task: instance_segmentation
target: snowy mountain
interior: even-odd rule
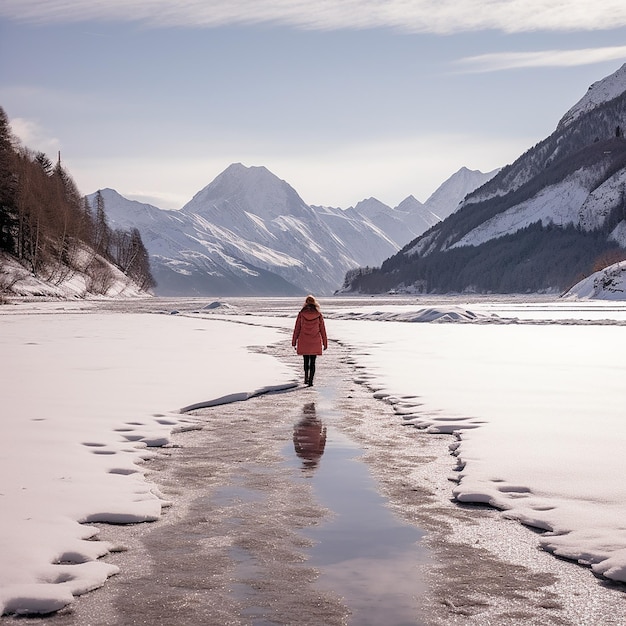
[[[352,275],[352,283],[344,286],[348,290],[404,289],[410,291],[485,291],[494,292],[562,290],[593,271],[598,259],[608,254],[619,255],[626,247],[626,143],[622,128],[626,115],[626,70],[626,66],[593,85],[588,92],[563,118],[553,133],[465,197],[455,212],[384,263],[378,272]]]
[[[458,209],[461,202],[468,194],[474,191],[490,180],[497,174],[499,170],[494,170],[488,173],[484,173],[478,170],[470,170],[466,167],[462,167],[439,187],[425,202],[425,206],[442,221]]]
[[[422,234],[457,210],[462,200],[492,178],[499,170],[485,173],[463,167],[443,182],[431,196],[423,204],[413,196],[409,196],[393,209],[374,198],[367,199],[348,209],[346,213],[364,218],[390,236],[400,248]]]
[[[354,218],[364,220],[386,234],[397,246],[397,250],[438,222],[439,218],[411,195],[394,208],[389,207],[375,198],[368,198],[347,209],[346,214]]]
[[[366,260],[358,265],[378,265],[386,258],[398,251],[401,246],[385,232],[371,222],[358,215],[354,215],[340,208],[317,206],[311,206],[319,218],[331,232],[351,250],[351,256]]]
[[[404,216],[402,218],[406,225],[408,230],[415,232],[417,237],[442,219],[432,210],[432,208],[426,203],[422,203],[413,196],[409,195],[394,209]],[[473,186],[470,190],[474,190]]]
[[[624,87],[626,84],[626,63],[615,72],[601,80],[594,83],[590,86],[587,92],[580,101],[575,104],[562,118],[557,128],[561,129],[578,119],[581,116],[602,104],[618,97],[624,92]]]
[[[152,270],[157,283],[156,294],[161,295],[294,295],[310,291],[321,295],[331,293],[341,282],[347,270],[358,265],[377,265],[400,247],[373,225],[331,209],[314,209],[305,203],[293,188],[263,167],[247,167],[234,163],[197,194],[179,211],[166,211],[150,205],[128,200],[113,190],[107,189],[101,191],[110,225],[115,228],[137,227],[150,254]],[[93,202],[94,193],[88,198]]]
[[[240,164],[234,164],[229,167],[181,209],[181,214],[187,217],[198,237],[212,246],[213,252],[218,245],[221,252],[231,258],[276,274],[294,286],[298,291],[305,290],[321,294],[330,292],[340,280],[343,273],[357,262],[344,242],[333,234],[313,209],[306,204],[292,187],[263,167],[246,167]]]
[[[179,211],[170,211],[127,199],[111,189],[103,189],[102,194],[109,223],[114,228],[134,226],[138,228],[150,256],[152,271],[157,282],[156,295],[200,295],[218,293],[226,295],[263,294],[267,288],[271,293],[285,295],[299,292],[296,288],[277,276],[226,255],[219,244],[212,240],[209,233],[198,232],[190,218]],[[93,202],[94,193],[87,197]]]
[[[248,167],[234,163],[202,189],[179,211],[169,211],[127,199],[109,188],[101,191],[109,223],[114,228],[137,228],[150,255],[152,271],[157,282],[156,295],[293,295],[311,292],[322,295],[334,292],[341,284],[347,271],[360,266],[377,266],[440,220],[427,206],[410,196],[393,209],[372,197],[347,210],[307,205],[293,188],[264,167]],[[485,175],[478,173],[462,177],[457,174],[450,178],[451,189],[439,193],[439,207],[452,213],[460,198],[476,187]],[[93,204],[95,193],[88,197]]]

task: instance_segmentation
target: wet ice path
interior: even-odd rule
[[[335,426],[343,417],[334,407],[334,399],[339,391],[331,381],[317,392],[318,401],[304,403],[302,414],[294,426],[294,445],[285,447],[285,456],[291,452],[290,464],[301,468],[300,480],[312,483],[316,499],[331,511],[330,516],[314,527],[303,531],[315,544],[310,550],[308,563],[320,571],[319,586],[333,591],[343,597],[352,614],[349,623],[360,626],[384,624],[388,626],[418,625],[416,598],[425,592],[420,583],[418,565],[427,560],[427,551],[418,544],[424,533],[417,528],[398,519],[389,508],[387,501],[379,492],[369,469],[361,459],[362,449]]]
[[[418,616],[420,586],[418,569],[425,552],[418,544],[422,532],[395,517],[380,494],[357,445],[345,433],[344,422],[364,412],[376,420],[388,409],[366,390],[352,381],[351,371],[337,351],[319,365],[315,387],[256,397],[246,401],[194,411],[200,429],[177,434],[172,448],[163,449],[143,468],[172,505],[156,523],[127,527],[101,525],[101,538],[120,547],[105,558],[121,569],[103,588],[81,597],[66,610],[47,618],[33,618],[31,623],[52,626],[198,626],[262,626],[294,624],[301,626],[380,626],[422,626]],[[287,344],[279,356],[293,354]]]

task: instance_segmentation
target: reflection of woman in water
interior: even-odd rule
[[[298,457],[302,459],[303,470],[315,470],[324,451],[326,440],[326,428],[316,414],[315,403],[309,403],[304,405],[303,410],[303,414],[301,418],[294,427],[293,439],[295,451]]]
[[[292,338],[292,346],[295,347],[298,355],[303,355],[304,361],[304,384],[312,387],[315,371],[316,357],[322,354],[323,350],[327,349],[328,344],[324,319],[318,303],[312,295],[308,295],[302,308],[297,317]]]

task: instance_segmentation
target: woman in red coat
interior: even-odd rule
[[[299,355],[304,355],[304,384],[312,387],[315,371],[316,356],[321,355],[328,345],[324,320],[318,303],[312,295],[307,295],[304,305],[297,317],[292,338],[292,345]]]

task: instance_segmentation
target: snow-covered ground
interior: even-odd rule
[[[357,360],[365,367],[364,379],[382,397],[387,397],[403,420],[434,432],[460,432],[459,439],[454,445],[459,464],[453,495],[463,502],[485,502],[505,510],[506,514],[534,527],[551,531],[539,536],[539,544],[557,554],[591,565],[595,572],[626,583],[626,481],[626,456],[622,453],[626,442],[626,330],[625,326],[556,324],[548,325],[413,324],[369,322],[333,322],[330,333],[355,348]]]
[[[166,443],[173,429],[193,427],[194,421],[178,412],[180,408],[222,398],[237,399],[267,388],[291,385],[299,372],[252,347],[288,340],[283,330],[290,330],[300,301],[249,300],[232,302],[233,308],[178,303],[181,314],[103,312],[84,302],[0,306],[0,348],[2,355],[2,447],[0,451],[0,606],[3,612],[48,612],[69,603],[74,595],[101,585],[116,569],[97,558],[114,547],[95,540],[97,521],[129,522],[156,519],[165,505],[140,464],[153,446]],[[363,381],[395,405],[399,421],[435,432],[459,432],[451,441],[459,467],[451,456],[451,491],[462,501],[490,502],[518,520],[549,530],[536,539],[544,548],[593,566],[595,572],[626,583],[626,489],[625,476],[626,407],[626,305],[613,302],[489,300],[436,302],[405,299],[378,304],[373,299],[329,300],[324,303],[329,337],[351,346]]]
[[[175,315],[139,314],[104,314],[78,310],[81,305],[53,304],[0,308],[0,353],[2,357],[2,382],[0,470],[0,612],[50,612],[72,601],[73,596],[102,585],[117,569],[97,559],[113,547],[92,539],[98,531],[89,522],[128,523],[158,519],[164,503],[153,486],[146,480],[140,461],[151,454],[150,447],[166,443],[173,429],[190,426],[179,408],[233,394],[232,400],[268,387],[289,385],[294,372],[267,355],[248,351],[245,346],[269,344],[281,338],[276,330],[237,325],[225,322],[195,320]]]
[[[541,535],[538,543],[550,552],[590,565],[595,573],[626,583],[626,481],[626,457],[622,453],[626,440],[626,303],[594,301],[478,301],[468,305],[459,300],[455,307],[449,299],[444,306],[409,304],[404,299],[402,304],[343,304],[327,312],[329,335],[353,348],[356,361],[364,367],[362,381],[372,387],[377,396],[392,403],[401,421],[437,433],[456,433],[457,440],[450,446],[459,460],[450,477],[458,484],[451,490],[460,501],[487,503],[506,511],[506,515],[547,532]]]

